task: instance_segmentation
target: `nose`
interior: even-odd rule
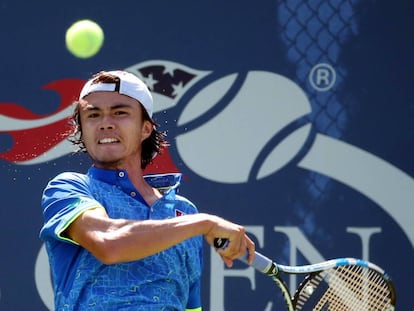
[[[114,129],[115,127],[115,125],[111,116],[105,115],[102,118],[100,125],[100,129],[103,130],[110,129]]]

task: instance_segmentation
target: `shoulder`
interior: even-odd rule
[[[84,181],[88,178],[87,175],[81,173],[73,172],[62,172],[53,178],[50,182],[63,182],[68,181],[68,182],[72,181],[77,182],[75,181],[80,182]]]
[[[184,214],[191,214],[198,213],[198,210],[195,204],[191,201],[185,197],[180,195],[175,195],[175,201],[177,202],[177,206],[179,206]]]
[[[193,214],[198,212],[197,208],[194,203],[182,195],[178,195],[179,186],[181,185],[182,173],[170,173],[166,174],[156,174],[143,176],[150,186],[157,189],[163,193],[164,202],[167,201],[173,202],[176,210],[176,214]]]
[[[63,190],[76,189],[85,189],[88,187],[89,179],[87,175],[79,173],[73,172],[64,172],[59,174],[50,180],[45,188],[45,192],[51,189],[59,189]]]

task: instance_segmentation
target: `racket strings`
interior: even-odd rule
[[[344,266],[333,268],[322,272],[309,279],[309,284],[304,284],[297,300],[296,310],[301,310],[305,306],[308,311],[309,305],[308,301],[314,292],[321,292],[320,297],[311,310],[318,311],[326,311],[330,310],[341,311],[347,311],[364,310],[369,311],[390,310],[391,301],[389,288],[387,283],[378,272],[365,267],[355,266]]]

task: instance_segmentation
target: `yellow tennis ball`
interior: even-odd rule
[[[77,57],[82,58],[88,58],[93,56],[99,51],[103,44],[104,40],[104,33],[101,27],[96,23],[90,20],[81,20],[76,22],[68,28],[65,38],[67,48],[71,53]]]

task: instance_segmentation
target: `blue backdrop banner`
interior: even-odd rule
[[[197,205],[200,211],[217,214],[246,226],[259,251],[283,264],[300,265],[337,257],[356,257],[374,262],[386,270],[395,282],[398,310],[414,311],[411,280],[414,276],[414,96],[412,75],[414,71],[414,2],[409,0],[395,2],[383,0],[264,0],[254,3],[244,0],[114,2],[110,1],[4,1],[0,3],[1,80],[0,93],[0,242],[1,247],[0,282],[0,310],[53,310],[52,282],[45,250],[38,234],[43,222],[40,204],[41,192],[49,180],[62,171],[86,172],[91,162],[85,155],[73,154],[74,149],[66,139],[67,122],[72,110],[72,103],[86,79],[99,70],[125,69],[140,76],[154,94],[156,120],[168,134],[169,150],[155,160],[146,172],[181,172],[185,178],[180,191]],[[226,268],[217,254],[206,245],[202,292],[203,310],[279,310],[283,303],[273,283],[239,261],[231,270]],[[105,34],[104,46],[95,56],[86,59],[76,58],[65,47],[65,32],[76,20],[91,19],[101,26]],[[291,275],[285,279],[293,292],[301,279]]]

